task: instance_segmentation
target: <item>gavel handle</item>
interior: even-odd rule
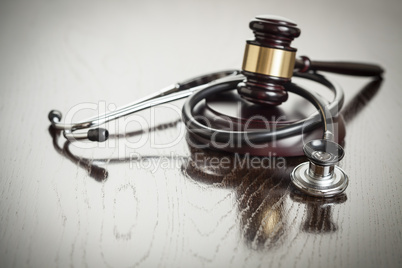
[[[310,70],[318,71],[322,71],[335,73],[347,75],[360,76],[381,76],[384,71],[379,65],[362,63],[346,62],[311,61],[306,57],[302,55],[301,59],[296,60],[295,67],[300,72],[306,72]]]

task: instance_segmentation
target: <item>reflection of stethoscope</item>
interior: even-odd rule
[[[375,65],[347,63],[334,63],[312,62],[306,56],[296,61],[295,56],[296,49],[290,47],[290,42],[299,35],[300,31],[295,24],[282,18],[269,16],[259,16],[249,24],[257,39],[247,42],[242,71],[225,71],[209,74],[177,84],[109,113],[80,122],[71,124],[61,124],[61,113],[55,110],[49,112],[49,119],[55,129],[63,130],[64,135],[68,140],[87,139],[100,142],[108,139],[108,131],[97,126],[144,109],[179,99],[189,97],[183,107],[182,112],[183,121],[190,133],[212,142],[225,143],[229,142],[258,144],[268,142],[274,139],[278,140],[312,130],[321,124],[324,133],[322,139],[313,140],[304,145],[303,150],[309,161],[301,164],[294,169],[291,175],[292,183],[301,190],[311,195],[318,196],[333,196],[343,192],[348,184],[348,177],[336,164],[344,157],[344,149],[333,140],[333,125],[332,118],[337,114],[343,103],[344,96],[342,90],[329,81],[325,77],[314,72],[318,70],[330,71],[338,73],[365,76],[378,76],[382,75],[382,69]],[[317,112],[308,118],[271,131],[263,130],[226,130],[215,128],[198,119],[194,112],[194,108],[198,103],[207,98],[237,87],[239,93],[244,99],[263,105],[278,105],[287,100],[287,92],[292,92],[304,98],[310,102],[317,108]],[[292,75],[316,82],[326,87],[334,93],[334,99],[327,105],[323,99],[316,94],[290,82]],[[295,67],[299,72],[294,72]]]

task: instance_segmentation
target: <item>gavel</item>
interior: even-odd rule
[[[301,32],[296,23],[282,17],[269,15],[258,16],[250,22],[249,27],[254,32],[255,40],[247,40],[243,61],[242,72],[246,78],[244,82],[238,84],[237,90],[241,97],[254,103],[273,106],[279,105],[288,99],[288,94],[285,87],[286,83],[290,82],[294,71],[301,72],[318,71],[322,71],[355,76],[381,76],[383,69],[377,65],[361,63],[341,62],[311,61],[307,56],[302,56],[298,59],[296,59],[297,48],[290,47],[293,39],[299,37]]]

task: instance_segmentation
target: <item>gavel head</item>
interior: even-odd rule
[[[255,40],[247,40],[243,62],[242,71],[246,78],[244,82],[238,84],[237,89],[242,98],[255,103],[267,105],[279,105],[287,100],[288,95],[284,87],[285,83],[290,82],[292,76],[295,63],[295,57],[297,49],[290,47],[292,40],[300,35],[300,30],[295,23],[287,19],[277,16],[266,15],[262,16],[258,16],[250,22],[249,27],[252,29],[255,36]]]

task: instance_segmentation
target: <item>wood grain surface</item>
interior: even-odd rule
[[[77,1],[0,1],[0,120],[1,124],[0,185],[0,267],[402,267],[402,261],[402,145],[401,134],[402,34],[400,29],[402,5],[400,1],[249,1],[97,1],[85,3]],[[316,60],[346,60],[378,63],[386,70],[383,81],[328,74],[344,88],[346,97],[342,113],[346,121],[345,157],[341,164],[350,177],[350,184],[344,195],[329,200],[310,198],[297,192],[290,184],[289,174],[293,167],[304,161],[303,157],[276,159],[269,167],[250,167],[238,165],[246,159],[224,153],[197,149],[187,143],[185,128],[180,119],[181,100],[107,125],[114,137],[101,145],[85,142],[68,143],[60,133],[51,129],[46,115],[52,109],[58,109],[76,121],[95,114],[100,110],[110,110],[181,80],[208,72],[241,67],[245,39],[253,37],[247,23],[259,14],[277,14],[296,21],[303,32],[293,43],[300,55],[306,55]],[[214,159],[226,159],[228,166],[210,165]]]

